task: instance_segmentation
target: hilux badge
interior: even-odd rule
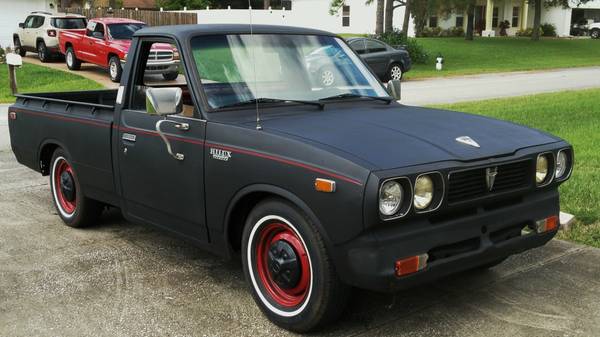
[[[455,140],[458,142],[468,145],[478,148],[480,148],[480,145],[474,140],[471,137],[467,136],[460,136],[462,137],[457,137]]]
[[[486,168],[486,184],[489,191],[492,191],[496,177],[498,172],[498,168],[497,167],[493,167],[491,168]]]
[[[229,161],[229,160],[231,157],[231,153],[232,152],[221,149],[214,148],[210,148],[210,154],[212,155],[213,159],[224,161]]]

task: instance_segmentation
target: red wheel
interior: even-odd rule
[[[256,262],[259,278],[268,295],[280,306],[286,308],[293,308],[301,304],[306,298],[309,291],[311,279],[311,269],[310,260],[302,240],[291,226],[276,219],[265,219],[266,224],[261,228],[258,237],[258,243],[256,247]]]
[[[103,206],[100,202],[85,197],[76,172],[72,165],[67,153],[61,149],[57,149],[54,153],[51,162],[50,184],[54,203],[59,215],[66,225],[73,227],[82,227],[96,222],[102,211]]]
[[[75,181],[75,175],[71,166],[64,157],[59,157],[55,159],[54,165],[54,169],[52,173],[53,177],[54,188],[53,188],[55,200],[61,214],[65,217],[72,217],[77,207],[77,189]]]
[[[341,281],[329,256],[321,234],[309,217],[300,209],[287,201],[276,198],[269,198],[258,203],[248,215],[242,237],[242,258],[245,275],[257,305],[270,320],[281,327],[296,332],[308,332],[336,319],[342,312],[349,294],[349,287]]]

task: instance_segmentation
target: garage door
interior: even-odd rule
[[[0,0],[0,5],[2,8],[0,11],[0,46],[4,48],[8,46],[12,46],[12,34],[18,30],[18,23],[23,22],[28,14],[33,11],[51,11],[49,4],[58,2],[59,1],[43,0],[24,0],[14,1]]]

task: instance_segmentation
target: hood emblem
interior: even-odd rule
[[[498,173],[498,169],[497,167],[493,167],[491,168],[486,168],[486,185],[488,189],[488,191],[492,191],[495,181],[495,179]]]
[[[455,139],[457,142],[461,143],[478,148],[480,148],[480,145],[474,140],[471,137],[467,136],[461,136]]]

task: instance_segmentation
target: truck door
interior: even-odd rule
[[[129,77],[128,94],[124,108],[120,114],[118,130],[115,134],[116,152],[118,159],[120,183],[124,200],[124,211],[129,217],[173,231],[199,241],[208,241],[207,230],[205,223],[204,178],[204,143],[206,122],[198,117],[199,113],[188,88],[185,76],[181,74],[175,81],[166,82],[161,74],[155,75],[144,74],[149,51],[155,40],[143,40],[131,58],[136,61],[131,64],[133,75]],[[179,86],[183,91],[184,109],[182,113],[165,118],[147,112],[145,92],[149,87]],[[157,122],[164,119],[169,120],[160,126],[161,131],[165,134],[173,153],[184,155],[180,160],[168,154],[166,144],[156,130]],[[184,123],[188,126],[184,129],[176,127]],[[127,70],[123,77],[125,83],[127,74]]]
[[[90,21],[87,26],[86,33],[81,39],[81,42],[78,47],[79,51],[78,57],[85,61],[100,65],[104,65],[107,64],[107,60],[101,59],[101,50],[104,50],[104,46],[106,37],[105,31],[103,23],[99,22]]]

